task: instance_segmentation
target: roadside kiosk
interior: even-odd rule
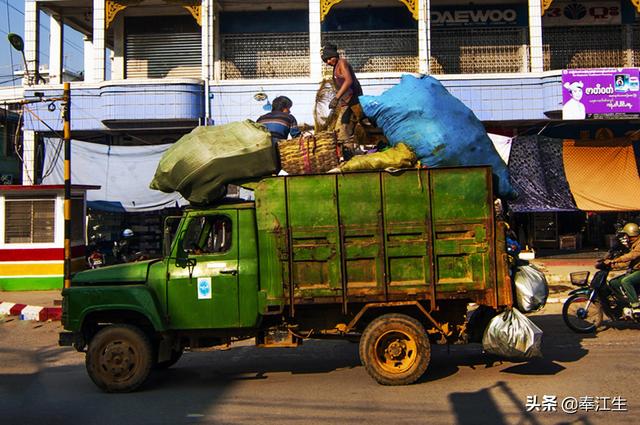
[[[27,290],[41,290],[62,289],[64,272],[64,185],[0,185],[0,290],[6,291]],[[86,246],[86,191],[100,188],[101,186],[71,185],[71,264],[72,272],[86,268],[85,254]]]

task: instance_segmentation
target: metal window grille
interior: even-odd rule
[[[488,28],[474,29],[464,28],[462,29],[433,29],[431,35],[430,69],[432,74],[457,74],[508,73],[525,72],[529,70],[528,32],[526,28]]]
[[[224,34],[220,36],[222,47],[222,75],[224,79],[280,78],[309,76],[309,33],[274,33],[262,34]]]
[[[418,34],[416,30],[381,30],[379,31],[361,31],[327,32],[322,34],[322,44],[332,43],[338,46],[341,56],[348,60],[355,72],[418,72]]]
[[[629,65],[636,67],[640,67],[640,25],[635,25],[631,27],[631,37],[632,43],[631,47],[632,51],[632,60],[633,62]]]
[[[45,200],[15,199],[5,199],[5,236],[4,240],[6,244],[17,243],[50,243],[54,242],[55,199]]]
[[[583,26],[581,27],[555,27],[543,28],[544,70],[557,69],[586,68],[613,67],[620,67],[625,65],[625,34],[623,26]]]

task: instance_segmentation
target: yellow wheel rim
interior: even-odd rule
[[[415,364],[417,357],[417,345],[415,340],[408,334],[397,330],[394,330],[383,333],[376,341],[375,346],[375,360],[380,368],[389,373],[400,374],[409,370]]]

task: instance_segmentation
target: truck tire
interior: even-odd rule
[[[430,359],[430,344],[424,328],[420,322],[409,316],[401,314],[386,314],[375,319],[367,327],[363,333],[360,342],[359,351],[361,360],[369,375],[382,385],[407,385],[413,383],[423,375],[428,366]]]
[[[116,324],[104,328],[98,332],[90,342],[86,357],[86,369],[93,382],[105,392],[121,393],[133,391],[143,384],[148,377],[152,366],[154,362],[152,345],[147,335],[137,327],[124,324]]]

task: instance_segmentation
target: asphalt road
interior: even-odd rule
[[[319,423],[414,424],[559,424],[640,423],[639,359],[640,355],[639,327],[630,325],[606,329],[594,336],[581,336],[571,333],[562,322],[557,303],[532,317],[544,331],[544,358],[525,363],[499,360],[482,353],[480,345],[433,347],[431,364],[425,376],[416,384],[403,387],[385,387],[373,382],[359,362],[357,344],[339,341],[309,341],[297,349],[261,349],[244,345],[224,351],[186,353],[177,365],[166,371],[155,373],[140,392],[128,394],[103,394],[91,382],[84,369],[84,354],[56,346],[59,323],[33,323],[5,319],[0,325],[0,424],[68,424],[315,424]]]

